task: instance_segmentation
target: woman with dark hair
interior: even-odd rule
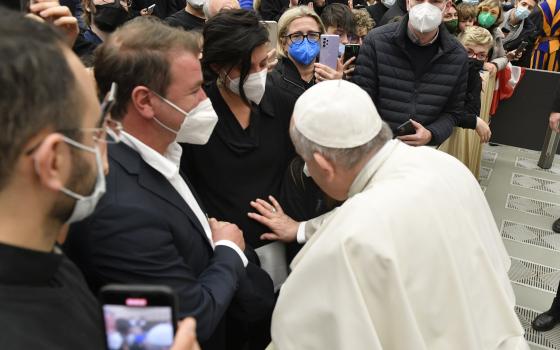
[[[269,50],[268,33],[255,14],[245,10],[224,10],[208,20],[203,29],[204,45],[203,49],[202,66],[207,83],[205,90],[219,118],[213,133],[206,145],[183,145],[184,150],[181,168],[187,175],[197,192],[209,216],[237,224],[244,233],[246,245],[257,249],[267,243],[258,238],[269,230],[248,217],[247,213],[252,210],[250,204],[252,200],[278,194],[283,177],[289,162],[295,154],[288,132],[293,105],[285,102],[274,86],[266,86],[267,68],[267,54]],[[282,280],[267,266],[267,262],[276,261],[266,246],[257,250],[263,267],[271,276],[277,288]],[[288,270],[284,262],[272,263],[273,269],[280,268],[283,274]],[[276,251],[278,257],[285,253]]]

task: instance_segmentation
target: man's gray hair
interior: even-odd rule
[[[388,141],[392,139],[393,134],[389,126],[383,121],[383,125],[379,133],[372,139],[366,143],[357,147],[341,149],[321,146],[310,140],[298,131],[294,124],[290,127],[290,135],[293,143],[297,151],[305,161],[312,158],[314,153],[318,153],[322,155],[338,166],[342,167],[346,169],[351,169],[363,160],[367,156],[377,153]]]

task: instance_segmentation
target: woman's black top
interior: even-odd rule
[[[267,244],[258,237],[269,229],[248,217],[246,213],[254,211],[249,202],[258,198],[267,199],[269,195],[278,196],[283,177],[289,163],[295,154],[289,135],[289,124],[293,106],[290,106],[274,87],[268,87],[259,106],[253,105],[249,126],[244,130],[223,99],[215,82],[205,87],[205,91],[210,99],[219,119],[207,145],[197,145],[183,144],[183,151],[181,169],[185,173],[195,189],[209,217],[237,224],[244,233],[246,243],[255,248]]]

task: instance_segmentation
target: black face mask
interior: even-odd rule
[[[128,13],[120,4],[119,0],[116,0],[113,4],[95,5],[96,11],[94,18],[94,22],[97,27],[101,30],[105,32],[112,32],[118,27],[124,23],[128,20]]]
[[[472,70],[478,70],[476,71],[482,70],[482,69],[484,62],[479,60],[475,58],[470,58],[468,59],[469,69]]]

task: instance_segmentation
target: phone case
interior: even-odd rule
[[[326,65],[334,69],[338,68],[337,67],[337,63],[339,50],[339,43],[340,39],[338,35],[324,34],[320,38],[320,50],[319,63]]]

